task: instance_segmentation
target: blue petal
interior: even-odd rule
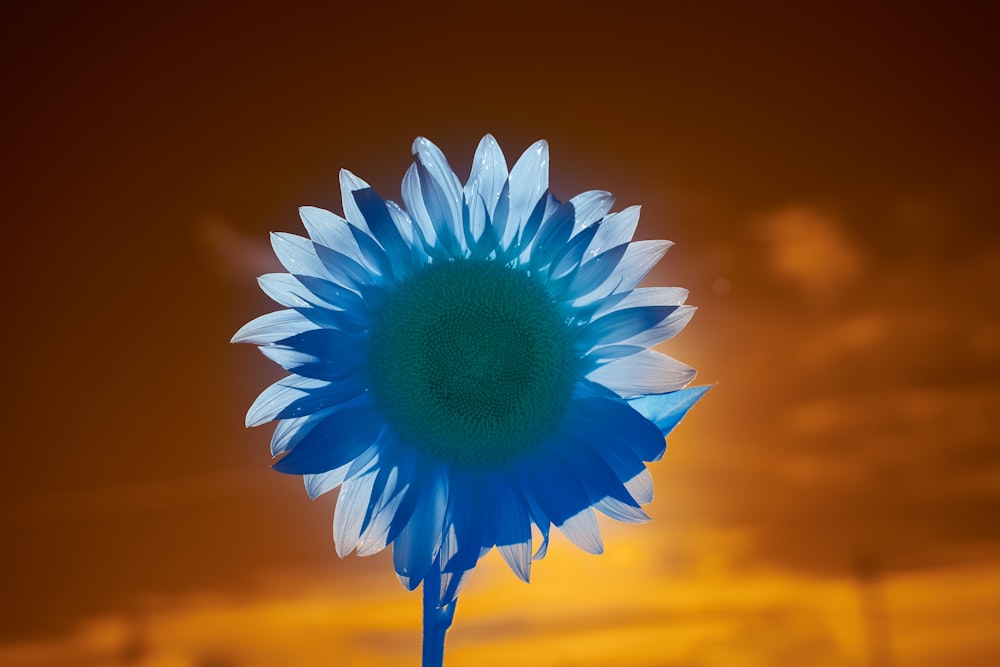
[[[573,425],[575,433],[589,433],[591,437],[589,441],[599,451],[610,449],[621,448],[633,451],[644,461],[654,460],[661,455],[665,445],[662,433],[653,423],[624,401],[604,398],[579,398],[571,401],[567,409],[566,421]],[[635,470],[626,475],[620,475],[619,479],[627,479],[639,471]]]
[[[374,284],[376,276],[358,261],[343,253],[320,244],[316,244],[315,248],[317,255],[323,263],[329,276],[338,284],[352,289],[356,291],[365,285]]]
[[[331,471],[303,475],[306,490],[311,499],[315,499],[321,495],[330,491],[344,483],[366,473],[380,463],[385,449],[385,432],[368,448],[352,461],[346,463]]]
[[[331,407],[303,417],[289,418],[278,421],[271,439],[270,450],[271,456],[275,457],[294,448],[300,442],[329,415],[336,411],[339,407]]]
[[[292,276],[297,280],[324,303],[346,312],[345,316],[360,324],[366,324],[368,320],[367,313],[371,306],[354,291],[329,280],[306,275],[296,275]]]
[[[526,457],[519,462],[518,474],[526,493],[531,495],[547,517],[554,524],[577,546],[591,553],[600,553],[603,549],[592,510],[588,492],[571,465],[555,453],[544,450],[532,456]]]
[[[579,267],[585,256],[585,252],[598,227],[592,225],[571,238],[564,248],[554,257],[549,271],[550,281],[565,277]]]
[[[461,218],[462,194],[461,184],[449,166],[445,157],[437,147],[425,138],[418,137],[414,142],[412,147],[424,205],[437,234],[438,242],[454,257],[460,256],[461,250],[457,244]]]
[[[537,236],[531,246],[530,259],[530,267],[532,271],[539,271],[548,266],[569,240],[574,226],[575,212],[571,204],[565,203],[559,207],[553,215],[541,223]]]
[[[671,338],[681,331],[688,323],[697,309],[692,306],[682,305],[674,307],[675,311],[655,325],[630,337],[622,342],[632,345],[644,347],[651,347]],[[650,308],[657,308],[661,306],[651,306]]]
[[[369,231],[365,218],[355,200],[353,194],[355,190],[370,188],[369,184],[346,169],[341,169],[339,175],[342,203],[345,218],[352,226],[361,230],[367,234]]]
[[[421,487],[416,506],[409,521],[393,542],[393,560],[397,575],[404,587],[410,590],[415,589],[423,579],[434,561],[440,547],[448,502],[448,492],[447,479],[436,466],[430,466],[431,470],[425,471],[425,476],[421,476]]]
[[[628,404],[657,426],[665,436],[678,424],[690,408],[710,389],[713,385],[704,385],[663,394],[643,396],[628,400]]]
[[[429,257],[444,260],[450,257],[449,253],[451,248],[457,248],[456,242],[452,239],[439,242],[437,229],[424,202],[424,197],[420,181],[419,169],[417,164],[412,164],[404,176],[401,188],[402,198],[408,213],[415,225],[415,230],[419,236],[425,252]]]
[[[459,573],[472,569],[476,564],[480,555],[484,532],[490,527],[490,522],[483,519],[494,498],[486,499],[488,493],[486,476],[477,471],[465,470],[456,470],[451,473],[449,485],[449,498],[448,521],[450,529],[444,533],[444,540],[441,548],[440,561],[444,572]]]
[[[653,328],[666,320],[679,306],[645,306],[634,308],[627,308],[614,311],[587,324],[580,333],[579,341],[584,347],[605,344],[619,343],[628,340]]]
[[[321,380],[336,381],[344,380],[354,374],[364,364],[364,360],[358,352],[363,349],[363,338],[328,329],[317,329],[290,337],[281,344],[263,346],[259,348],[264,355],[287,370],[303,376]]]
[[[562,295],[564,300],[574,300],[586,296],[603,284],[613,272],[621,261],[627,249],[627,244],[622,244],[582,263],[578,269],[558,281],[555,286]]]
[[[353,192],[356,203],[364,216],[373,236],[388,254],[393,262],[400,263],[408,263],[410,258],[410,251],[399,230],[384,200],[370,187]]]
[[[259,345],[274,343],[306,331],[318,328],[318,326],[309,320],[296,310],[288,309],[265,314],[247,323],[236,332],[230,342],[235,343],[249,343]]]
[[[335,469],[355,459],[375,441],[384,426],[384,417],[374,407],[363,406],[345,408],[332,414],[318,424],[297,445],[273,466],[277,471],[292,474],[320,473]]]
[[[394,271],[391,258],[369,233],[352,225],[350,230],[361,251],[363,264],[378,277],[392,278]]]
[[[526,583],[530,578],[530,569],[532,554],[532,540],[529,514],[524,500],[519,491],[510,487],[509,483],[498,485],[494,506],[493,522],[496,527],[496,545],[501,556],[513,572]]]
[[[628,493],[622,481],[602,456],[590,446],[594,436],[590,431],[583,431],[574,431],[572,440],[566,443],[568,451],[566,456],[587,491],[589,500],[592,505],[605,498],[611,498],[638,509],[639,503]]]
[[[384,488],[381,493],[361,536],[361,541],[358,550],[358,556],[368,556],[384,549],[388,543],[392,524],[403,507],[413,471],[413,463],[411,457],[398,457],[394,465],[387,465],[385,469],[389,471]]]

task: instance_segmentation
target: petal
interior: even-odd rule
[[[695,369],[672,358],[649,349],[638,353],[610,362],[588,373],[587,378],[608,388],[623,397],[632,397],[644,394],[659,394],[679,390],[692,381],[696,373]]]
[[[594,237],[588,250],[590,254],[597,255],[612,248],[631,241],[639,220],[641,206],[631,206],[619,212],[609,215],[602,221],[598,230]]]
[[[575,235],[599,220],[607,214],[614,202],[614,198],[609,192],[596,190],[582,193],[570,199],[569,203],[573,205],[575,210],[575,221],[573,234]]]
[[[662,394],[643,396],[628,400],[629,404],[658,427],[664,435],[668,434],[681,420],[690,408],[713,386],[705,385]]]
[[[361,286],[374,284],[376,276],[362,264],[364,260],[358,250],[359,259],[355,259],[341,252],[320,244],[314,244],[317,255],[324,265],[327,274],[332,278],[334,283],[358,291]]]
[[[614,292],[622,292],[634,289],[662,257],[673,244],[671,241],[659,240],[639,241],[630,243],[624,257],[619,265],[620,270],[611,275],[611,280],[617,283]]]
[[[567,203],[560,206],[551,217],[543,220],[536,237],[531,246],[530,257],[530,267],[532,271],[539,271],[548,266],[552,261],[565,247],[571,236],[574,225],[574,210],[571,204]]]
[[[292,234],[280,232],[272,232],[270,236],[272,247],[281,264],[287,269],[290,274],[306,275],[328,279],[329,275],[323,263],[316,254],[313,242],[309,239]]]
[[[378,410],[369,406],[343,408],[324,419],[303,438],[298,445],[272,466],[278,471],[291,474],[320,473],[335,469],[355,459],[371,445],[384,427],[384,418]]]
[[[421,476],[421,490],[411,517],[409,521],[393,542],[393,556],[394,566],[398,577],[405,588],[412,591],[419,585],[434,561],[440,547],[448,502],[448,491],[447,480],[440,470],[433,467]]]
[[[480,198],[484,202],[486,212],[492,217],[508,178],[508,171],[505,158],[493,135],[487,134],[482,139],[476,149],[469,178],[464,189],[464,199],[468,204]]]
[[[246,416],[246,427],[253,427],[277,419],[284,419],[305,416],[347,401],[359,395],[365,388],[363,383],[354,378],[338,383],[334,383],[296,375],[292,375],[276,382],[262,392],[250,407]]]
[[[365,218],[357,204],[353,195],[354,191],[367,188],[371,188],[369,184],[355,175],[347,169],[341,169],[339,176],[343,209],[345,218],[352,226],[361,230],[367,234],[369,231]]]
[[[341,217],[327,210],[309,206],[304,206],[299,208],[300,217],[310,237],[315,243],[336,251],[359,262],[361,258],[360,250],[350,231],[349,223]]]
[[[460,249],[455,244],[460,227],[462,203],[462,191],[460,181],[455,175],[442,152],[431,142],[425,138],[419,137],[413,142],[412,151],[415,158],[420,187],[423,201],[440,243],[456,257]]]
[[[271,439],[270,450],[271,456],[275,457],[294,448],[300,442],[320,423],[339,408],[331,407],[303,417],[289,418],[278,421]]]
[[[376,467],[349,481],[345,481],[338,496],[335,509],[333,525],[333,533],[337,554],[342,558],[355,550],[359,542],[364,520],[373,502],[372,493],[375,481],[379,471]]]
[[[621,244],[589,260],[583,262],[577,270],[563,278],[564,284],[559,287],[560,291],[565,295],[563,300],[575,300],[588,295],[606,282],[608,278],[620,263],[628,248],[628,244]]]
[[[274,343],[306,331],[318,328],[318,326],[293,309],[272,312],[258,317],[240,328],[231,339],[230,343],[249,343],[260,345]]]
[[[644,468],[629,480],[625,482],[625,487],[633,497],[642,505],[652,502],[654,495],[654,486],[652,476],[648,469]]]
[[[363,353],[365,346],[364,337],[329,329],[315,329],[289,338],[278,344],[263,346],[259,348],[264,355],[287,370],[296,374],[321,380],[338,381],[348,377],[365,364],[366,360]]]
[[[651,520],[648,514],[640,508],[635,507],[609,497],[597,502],[594,506],[595,508],[611,518],[626,523],[644,523]]]
[[[589,553],[597,555],[602,554],[604,549],[599,528],[593,511],[589,506],[583,510],[567,519],[557,526],[569,540],[581,549]]]
[[[510,189],[510,220],[518,229],[522,228],[531,215],[539,201],[548,190],[549,155],[547,142],[540,140],[531,145],[521,156],[510,171],[509,179]]]
[[[356,202],[364,217],[373,236],[389,255],[393,262],[400,263],[407,263],[410,258],[410,251],[393,217],[390,213],[386,203],[372,188],[365,188],[352,192]]]
[[[494,522],[497,527],[496,545],[501,556],[513,572],[523,581],[528,582],[530,578],[530,568],[532,557],[532,539],[529,514],[524,500],[520,493],[506,484],[499,486],[495,504]]]
[[[379,552],[387,546],[392,524],[403,507],[413,471],[413,462],[409,456],[397,457],[393,465],[384,469],[388,471],[384,488],[371,514],[371,518],[362,532],[358,552],[358,556],[367,556]]]
[[[651,347],[671,338],[681,331],[688,323],[697,309],[692,306],[680,305],[670,315],[655,325],[623,341],[625,344],[643,347]],[[660,308],[656,306],[651,308]]]
[[[637,288],[626,294],[618,301],[608,300],[610,306],[606,308],[602,307],[597,312],[601,314],[615,310],[646,306],[683,305],[688,295],[688,291],[684,288],[674,287],[650,287],[648,288]]]
[[[551,268],[549,272],[550,282],[555,279],[564,278],[579,267],[585,256],[585,252],[596,230],[596,226],[591,226],[574,235],[566,245],[553,259]]]
[[[618,399],[594,398],[573,399],[567,407],[566,422],[571,425],[575,434],[586,434],[588,443],[599,453],[617,449],[632,451],[644,461],[653,460],[661,455],[664,448],[664,438],[659,429],[650,421],[624,401]],[[640,466],[621,471],[609,460],[621,479],[628,479],[638,473]]]
[[[584,348],[602,344],[620,343],[626,341],[633,343],[632,339],[641,335],[668,319],[679,307],[675,306],[643,306],[645,307],[628,308],[616,310],[587,324],[579,333],[579,343]]]
[[[311,306],[324,305],[321,301],[298,281],[287,273],[271,273],[258,277],[258,283],[263,292],[276,303],[291,308],[303,308]]]

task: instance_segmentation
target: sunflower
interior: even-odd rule
[[[424,584],[426,646],[434,630],[443,641],[462,579],[494,545],[516,575],[527,582],[532,561],[545,555],[551,525],[588,553],[603,551],[595,510],[624,522],[649,520],[640,506],[652,500],[652,480],[645,464],[663,456],[666,436],[708,387],[685,388],[696,371],[650,348],[678,333],[694,314],[683,288],[637,286],[671,245],[668,241],[631,241],[640,215],[637,205],[609,215],[614,198],[607,192],[591,190],[562,203],[548,192],[548,145],[542,140],[529,147],[509,171],[497,142],[487,134],[477,148],[470,176],[464,187],[437,146],[420,137],[413,144],[414,162],[402,180],[403,207],[381,198],[367,183],[345,170],[340,177],[344,216],[308,206],[299,210],[309,238],[283,233],[272,234],[273,249],[288,273],[262,275],[259,286],[284,309],[261,316],[239,329],[232,341],[258,344],[262,353],[291,374],[263,391],[246,414],[248,427],[278,421],[270,446],[277,471],[304,476],[307,492],[313,498],[340,486],[333,521],[337,554],[373,555],[391,544],[396,575],[408,590]]]

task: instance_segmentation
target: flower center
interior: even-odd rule
[[[380,308],[372,327],[369,366],[372,390],[387,418],[404,441],[441,460],[465,467],[502,464],[541,444],[561,418],[576,378],[576,365],[567,325],[541,284],[527,274],[495,262],[463,260],[429,265],[403,283]]]

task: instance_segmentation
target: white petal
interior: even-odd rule
[[[633,345],[643,347],[651,347],[671,338],[681,331],[692,318],[697,308],[693,306],[683,305],[678,307],[672,314],[654,326],[620,342],[624,345]]]
[[[606,515],[616,520],[628,523],[645,523],[652,519],[642,509],[634,507],[611,497],[607,497],[596,503],[594,507]]]
[[[353,225],[366,233],[370,232],[367,223],[356,202],[353,193],[356,190],[372,187],[368,183],[356,176],[348,170],[342,169],[340,172],[340,183],[342,199],[342,204],[344,211],[344,217]]]
[[[581,230],[591,225],[602,218],[607,214],[614,202],[614,197],[609,192],[596,190],[582,193],[570,199],[569,203],[573,204],[575,211],[575,221],[572,235],[574,236]]]
[[[360,535],[365,516],[372,501],[372,491],[378,469],[373,469],[351,480],[344,482],[338,497],[335,509],[333,528],[334,539],[338,555],[342,558],[352,552],[357,546],[360,541]]]
[[[637,502],[643,505],[652,502],[654,495],[654,486],[652,476],[648,469],[644,469],[630,480],[624,483],[625,488],[633,497]]]
[[[350,231],[348,222],[341,217],[329,211],[314,207],[305,206],[299,208],[300,217],[306,229],[313,241],[347,256],[361,263],[363,257],[356,241]]]
[[[609,249],[631,241],[638,223],[640,215],[640,206],[635,205],[627,208],[622,211],[607,216],[602,222],[588,250],[589,256],[595,256]]]
[[[579,548],[589,553],[596,554],[602,554],[604,549],[597,520],[592,509],[587,507],[558,526],[565,536]]]
[[[673,244],[673,242],[664,240],[636,241],[629,245],[624,257],[618,266],[618,270],[611,277],[612,282],[618,280],[614,292],[620,292],[633,290],[649,272]]]
[[[496,141],[491,135],[487,134],[481,140],[476,150],[470,175],[464,190],[465,201],[471,206],[480,196],[485,203],[487,212],[492,216],[502,189],[508,177],[508,171],[506,161],[502,152]]]
[[[320,328],[295,310],[287,309],[268,313],[252,320],[239,329],[231,339],[230,343],[249,343],[259,345],[274,343],[306,331]]]
[[[292,234],[281,232],[275,232],[270,235],[272,247],[281,264],[293,275],[305,275],[328,279],[330,275],[316,253],[311,240]]]
[[[512,224],[519,229],[528,218],[538,201],[548,191],[548,179],[549,157],[547,141],[541,140],[531,145],[520,157],[511,170],[509,178],[510,190],[510,210],[509,214]]]
[[[624,398],[646,394],[659,394],[677,390],[687,385],[694,378],[696,371],[691,367],[663,354],[648,349],[641,352],[607,363],[590,372],[586,377],[606,387]]]

